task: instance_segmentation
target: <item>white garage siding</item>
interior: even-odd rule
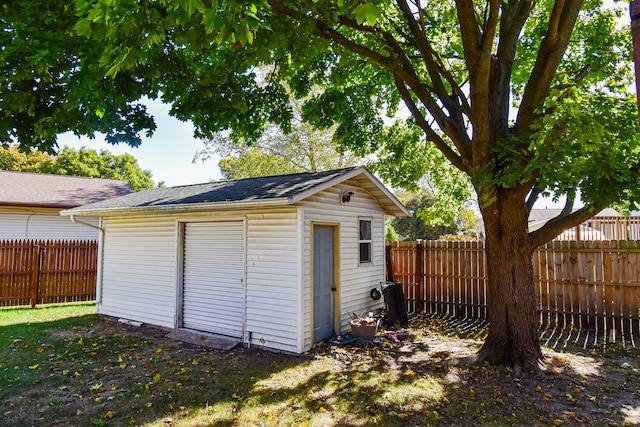
[[[298,208],[257,214],[247,213],[247,278],[246,323],[247,338],[251,336],[251,344],[292,352],[300,352],[299,333],[299,320],[301,315],[300,298],[301,269]]]
[[[60,240],[98,240],[98,231],[94,229],[81,224],[73,223],[69,217],[63,217],[59,215],[59,209],[41,209],[35,208],[31,209],[17,208],[0,208],[0,240],[27,239]],[[82,221],[95,225],[99,223],[98,218],[83,218]]]
[[[103,223],[105,233],[103,259],[102,300],[98,308],[99,313],[172,328],[176,326],[176,309],[177,251],[179,246],[177,240],[176,221],[173,217],[156,216],[140,218],[104,218]]]
[[[341,333],[349,332],[349,313],[360,314],[383,306],[382,301],[376,301],[370,298],[369,290],[384,280],[385,269],[384,250],[384,211],[370,195],[354,181],[348,181],[338,186],[331,188],[307,199],[302,203],[304,207],[303,292],[304,315],[303,319],[304,341],[304,351],[312,346],[311,291],[311,233],[313,223],[325,223],[338,224],[340,230],[339,245],[340,257],[339,276]],[[373,263],[359,265],[358,224],[359,218],[372,219]],[[340,196],[345,191],[352,191],[354,194],[348,204],[340,204]]]

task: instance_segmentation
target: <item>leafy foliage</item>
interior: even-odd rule
[[[123,72],[113,79],[107,78],[100,64],[100,54],[95,42],[77,33],[73,28],[77,20],[76,9],[72,2],[7,0],[0,5],[0,20],[2,27],[0,34],[0,61],[3,65],[0,75],[0,143],[16,143],[45,152],[55,152],[57,135],[71,130],[78,135],[94,136],[96,132],[104,133],[108,142],[125,142],[134,146],[139,145],[141,141],[140,132],[145,131],[149,134],[156,128],[153,119],[146,113],[146,108],[139,100],[144,94],[154,96],[153,83]]]
[[[218,165],[224,178],[233,179],[303,172],[311,172],[334,169],[351,166],[361,162],[359,158],[337,146],[333,140],[334,128],[319,130],[302,120],[301,101],[291,97],[290,104],[293,111],[293,119],[287,133],[278,126],[269,122],[261,137],[254,143],[244,140],[235,142],[228,133],[218,132],[214,138],[205,142],[205,148],[195,156],[205,161],[215,154],[221,155],[221,159]]]
[[[405,193],[398,196],[400,201],[414,214],[410,217],[394,218],[391,223],[396,232],[407,240],[437,240],[442,236],[447,234],[451,235],[460,232],[466,235],[475,235],[477,231],[477,217],[472,210],[463,208],[458,211],[451,221],[447,222],[441,220],[439,225],[430,225],[423,217],[429,219],[432,214],[435,202],[433,194],[425,190],[422,190],[417,193]]]

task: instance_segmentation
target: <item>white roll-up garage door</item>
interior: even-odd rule
[[[243,332],[245,256],[244,245],[244,221],[226,221],[220,222],[186,223],[184,229],[184,253],[182,326],[186,328],[241,338]]]

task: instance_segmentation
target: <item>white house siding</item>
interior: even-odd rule
[[[353,180],[319,193],[302,201],[304,207],[303,290],[303,309],[304,349],[310,348],[312,344],[311,293],[311,232],[313,223],[325,223],[338,225],[340,230],[339,243],[340,258],[339,275],[341,332],[349,332],[349,313],[359,314],[382,306],[382,302],[370,299],[370,290],[384,280],[385,265],[384,258],[384,211],[373,198]],[[359,265],[358,222],[360,218],[370,218],[372,222],[372,249],[373,263]],[[354,194],[348,204],[340,204],[340,196],[345,191],[352,191]]]
[[[300,265],[301,261],[299,239],[298,208],[269,212],[247,213],[247,288],[246,329],[252,344],[290,352],[301,352],[301,345],[298,339],[301,310],[299,299],[301,288]]]
[[[176,304],[177,256],[178,247],[177,236],[177,227],[175,218],[162,216],[138,218],[104,218],[103,225],[105,232],[103,259],[102,296],[98,309],[99,313],[167,327],[175,327],[176,317]]]
[[[59,215],[59,209],[28,208],[0,208],[0,240],[24,239],[29,240],[35,239],[52,240],[98,240],[98,231],[90,227],[72,222],[69,217],[63,217]],[[81,220],[96,226],[99,222],[98,218],[85,218]]]

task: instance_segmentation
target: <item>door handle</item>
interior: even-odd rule
[[[337,289],[336,287],[332,287],[331,289],[333,293],[334,292],[338,290]]]

